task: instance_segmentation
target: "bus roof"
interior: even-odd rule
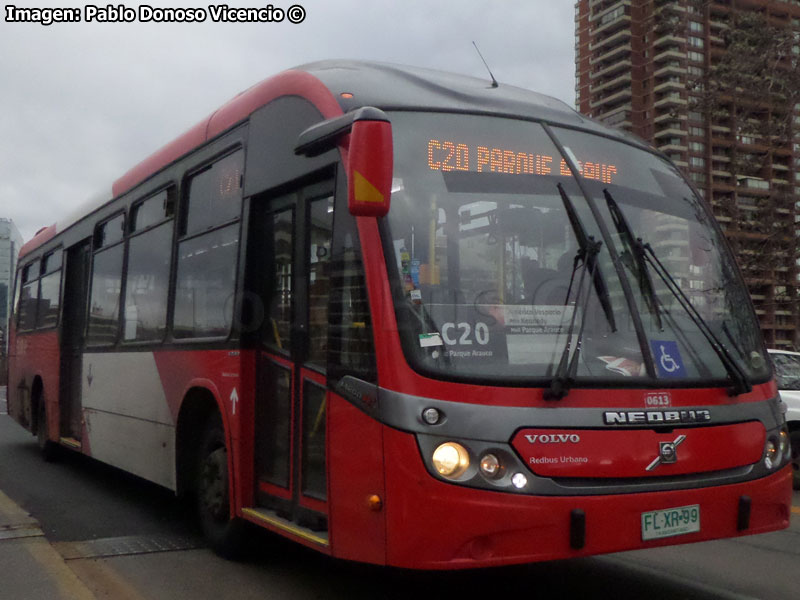
[[[241,93],[183,134],[154,153],[116,180],[107,192],[99,194],[64,221],[42,229],[20,249],[21,257],[48,241],[84,217],[135,187],[193,150],[245,120],[255,111],[279,96],[294,95],[307,98],[319,109],[324,118],[331,118],[364,106],[373,106],[386,110],[418,110],[478,113],[546,121],[550,123],[584,129],[646,147],[645,143],[634,136],[602,125],[582,115],[557,99],[525,89],[503,84],[493,88],[490,80],[426,69],[383,63],[361,61],[327,60],[303,65],[266,79]]]
[[[384,63],[359,61],[330,60],[307,64],[296,68],[311,74],[324,83],[337,99],[344,113],[365,106],[373,106],[386,110],[418,110],[479,113],[530,119],[592,131],[648,148],[644,141],[630,133],[605,126],[579,113],[564,102],[552,97],[526,89],[503,84],[493,87],[489,78],[479,78],[428,69]],[[342,97],[344,93],[353,97]]]

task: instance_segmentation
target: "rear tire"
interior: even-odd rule
[[[793,473],[793,477],[792,481],[794,490],[800,490],[800,428],[790,431],[791,458],[791,462]]]
[[[37,442],[42,458],[47,462],[51,462],[55,460],[59,449],[58,445],[51,441],[48,436],[48,427],[46,405],[43,398],[39,400],[37,414]]]
[[[228,463],[223,426],[219,415],[215,414],[208,420],[198,454],[196,492],[198,515],[203,532],[212,549],[220,556],[230,559],[240,559],[245,553],[245,523],[240,519],[231,517]]]

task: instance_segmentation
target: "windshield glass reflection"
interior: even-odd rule
[[[580,170],[580,185],[545,130],[539,124],[478,116],[398,113],[392,116],[395,144],[395,171],[391,211],[385,220],[388,266],[394,280],[395,306],[405,354],[416,367],[447,377],[503,380],[552,378],[567,346],[580,347],[580,356],[572,364],[575,379],[634,381],[648,376],[631,306],[641,319],[657,378],[680,383],[700,379],[725,380],[730,373],[706,337],[659,278],[646,272],[626,248],[603,198],[611,192],[636,235],[647,239],[696,308],[726,342],[748,377],[768,377],[758,330],[742,284],[714,225],[685,182],[669,163],[640,149],[580,132],[556,130],[556,135]],[[594,267],[587,270],[581,235],[598,244]],[[620,258],[634,298],[627,298],[608,244]],[[595,199],[610,239],[605,237],[586,200],[583,189]],[[566,207],[571,205],[581,226],[576,228]]]

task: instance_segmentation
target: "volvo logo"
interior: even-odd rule
[[[529,434],[524,436],[530,444],[538,443],[547,444],[572,443],[580,443],[580,436],[576,434]]]
[[[645,468],[648,471],[652,471],[661,464],[671,464],[677,462],[677,447],[686,439],[686,435],[679,435],[673,442],[660,442],[659,456]]]

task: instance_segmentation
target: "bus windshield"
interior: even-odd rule
[[[598,383],[628,384],[691,385],[728,380],[733,367],[751,381],[764,380],[770,375],[760,333],[743,283],[714,221],[672,164],[640,148],[585,132],[553,127],[550,134],[538,123],[476,115],[402,112],[392,114],[395,160],[391,210],[385,221],[384,236],[400,334],[407,358],[417,369],[438,377],[511,383],[555,376],[567,355],[575,385]],[[654,268],[654,258],[665,267],[667,278]],[[568,167],[570,162],[578,166],[580,182]]]

